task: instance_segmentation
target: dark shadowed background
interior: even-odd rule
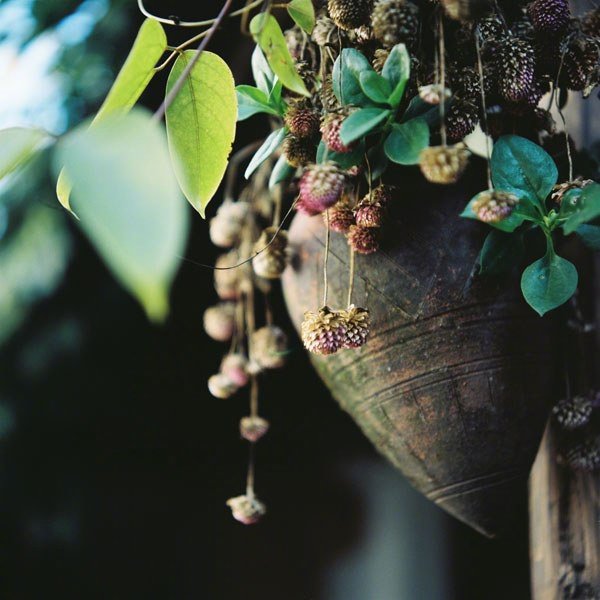
[[[0,598],[8,600],[66,599],[147,600],[186,599],[229,600],[519,600],[528,598],[527,532],[525,512],[515,515],[515,527],[505,539],[491,542],[458,523],[416,494],[396,471],[379,457],[346,414],[341,412],[311,368],[280,302],[276,308],[277,322],[291,333],[293,351],[287,367],[266,377],[262,385],[262,412],[273,428],[258,448],[257,493],[268,505],[269,515],[257,526],[246,528],[233,520],[224,500],[243,492],[248,449],[238,435],[238,419],[248,411],[244,395],[222,402],[209,396],[205,380],[217,370],[223,348],[208,338],[202,330],[202,311],[216,301],[211,272],[183,260],[174,291],[171,317],[163,328],[152,327],[132,299],[114,282],[75,224],[56,203],[46,157],[41,157],[14,181],[1,195],[0,282],[0,325],[3,329],[0,351]],[[96,110],[129,48],[142,19],[133,1],[0,0],[0,50],[29,22],[16,41],[20,54],[30,52],[49,29],[64,27],[70,37],[50,72],[59,76],[61,100],[57,132]],[[251,42],[239,35],[238,22],[231,20],[210,46],[229,62],[239,83],[248,82]],[[187,2],[147,1],[149,10],[192,20],[214,17],[222,3],[205,0],[192,9]],[[218,252],[208,241],[207,224],[196,214],[187,258],[211,264]],[[258,117],[240,126],[239,146],[265,135],[268,125]],[[158,76],[141,100],[148,108],[158,107],[166,78]],[[84,36],[80,22],[63,20],[82,7],[94,16]],[[11,96],[11,82],[0,64],[1,96]],[[185,41],[191,32],[168,28],[170,43]],[[38,123],[46,105],[30,110],[29,120]],[[219,196],[208,212],[214,215]]]

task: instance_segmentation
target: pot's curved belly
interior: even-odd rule
[[[450,513],[487,535],[496,535],[525,487],[556,389],[552,376],[556,352],[553,326],[548,320],[539,318],[521,299],[517,281],[505,282],[502,292],[472,275],[485,230],[481,225],[456,217],[466,202],[464,195],[437,189],[436,197],[419,201],[427,206],[414,211],[406,210],[391,230],[394,238],[377,254],[367,257],[357,255],[354,302],[371,310],[372,330],[368,345],[357,351],[346,351],[327,357],[312,356],[316,369],[337,400],[381,452],[402,471],[417,489]],[[285,298],[294,324],[299,328],[305,310],[318,308],[322,300],[322,273],[325,231],[322,218],[297,215],[290,231],[290,242],[295,256],[283,279]],[[348,288],[349,252],[344,236],[332,233],[329,260],[329,305],[334,309],[344,307]]]

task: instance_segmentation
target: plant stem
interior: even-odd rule
[[[325,212],[326,220],[326,237],[325,241],[324,262],[323,276],[324,278],[323,306],[327,306],[328,296],[328,260],[330,241],[329,214],[329,208]]]
[[[152,118],[156,121],[160,121],[164,116],[166,111],[176,98],[184,86],[186,81],[194,67],[199,60],[204,50],[210,41],[213,35],[226,15],[231,5],[232,0],[225,0],[222,8],[211,27],[206,33],[192,58],[181,75],[165,98],[163,102]]]

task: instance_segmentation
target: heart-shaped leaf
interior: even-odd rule
[[[332,75],[332,80],[333,90],[336,97],[342,105],[371,106],[372,102],[364,93],[360,85],[360,77],[363,72],[374,71],[370,63],[362,53],[355,49],[343,49],[334,64]]]
[[[272,15],[265,13],[260,13],[251,20],[250,31],[254,39],[264,53],[270,67],[285,87],[292,91],[310,98],[310,93],[297,71],[293,60],[291,56],[283,33],[277,21]]]
[[[491,161],[492,177],[495,189],[500,189],[513,193],[523,200],[528,201],[538,206],[541,211],[545,213],[545,207],[544,202],[556,183],[558,176],[556,165],[550,156],[538,145],[524,138],[514,135],[508,135],[500,138],[494,146]]]
[[[290,16],[298,26],[308,34],[310,35],[312,32],[316,21],[315,12],[312,0],[292,0],[287,5],[287,9]]]
[[[522,274],[521,287],[525,299],[532,308],[542,316],[549,311],[554,309],[563,304],[575,293],[578,282],[578,274],[574,265],[556,254],[549,240],[546,255],[542,258],[528,266]]]
[[[16,127],[0,130],[0,179],[17,169],[30,159],[41,146],[43,142],[49,139],[49,135],[41,129]]]
[[[429,128],[426,122],[423,118],[416,118],[402,124],[394,124],[391,131],[386,140],[384,146],[385,153],[390,160],[399,164],[408,165],[418,164],[421,152],[429,145],[430,134]]]
[[[162,320],[168,312],[168,292],[181,260],[188,233],[188,210],[181,196],[170,162],[167,142],[162,127],[153,121],[150,113],[137,109],[128,114],[115,113],[106,117],[90,129],[88,122],[80,126],[63,138],[57,146],[53,161],[56,172],[64,165],[72,185],[73,206],[79,217],[79,224],[113,273],[129,291],[135,295],[153,320]]]
[[[233,77],[227,65],[218,55],[204,51],[186,81],[184,87],[166,111],[166,120],[169,145],[175,173],[184,194],[195,209],[204,217],[205,208],[216,192],[224,175],[235,136],[237,113],[237,102]],[[167,95],[182,74],[195,53],[192,49],[181,54],[174,64],[168,79]]]
[[[130,110],[135,104],[154,76],[156,64],[167,49],[167,41],[165,33],[160,23],[153,19],[145,19],[138,33],[131,49],[105,100],[92,123],[99,123],[104,117],[117,112],[124,113]],[[56,194],[63,207],[71,212],[70,199],[70,187],[69,179],[65,171],[61,171],[57,181]]]
[[[352,113],[344,120],[340,129],[340,138],[345,145],[349,145],[367,135],[377,128],[390,114],[390,110],[379,108],[363,108]]]
[[[277,150],[284,140],[286,133],[285,128],[279,128],[271,133],[266,139],[265,141],[253,156],[244,174],[245,178],[248,179],[261,164],[266,160]]]

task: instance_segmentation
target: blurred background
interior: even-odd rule
[[[281,304],[275,307],[278,322],[291,333],[293,352],[288,367],[264,380],[262,407],[273,428],[258,448],[257,492],[270,512],[261,524],[247,528],[233,520],[224,500],[243,492],[248,449],[238,435],[238,419],[248,411],[245,396],[219,402],[208,394],[205,380],[217,370],[222,349],[202,332],[202,311],[216,301],[211,272],[184,260],[175,286],[172,315],[165,327],[152,327],[132,299],[114,282],[71,218],[59,207],[45,154],[0,187],[0,599],[5,600],[69,599],[344,600],[529,599],[526,514],[523,507],[507,537],[496,542],[482,538],[422,498],[376,453],[347,415],[340,411],[308,363]],[[59,135],[98,109],[143,20],[132,0],[0,0],[0,127],[35,124]],[[230,21],[210,46],[230,63],[238,83],[249,82],[250,41],[239,35],[239,22]],[[222,3],[205,0],[192,10],[186,2],[148,0],[147,7],[156,13],[192,20],[214,17]],[[195,215],[187,258],[211,264],[218,252],[208,241],[207,224]],[[255,119],[241,127],[239,146],[265,134],[268,123]],[[155,78],[141,103],[156,109],[165,85],[165,76]],[[170,44],[182,42],[191,34],[168,27]]]

